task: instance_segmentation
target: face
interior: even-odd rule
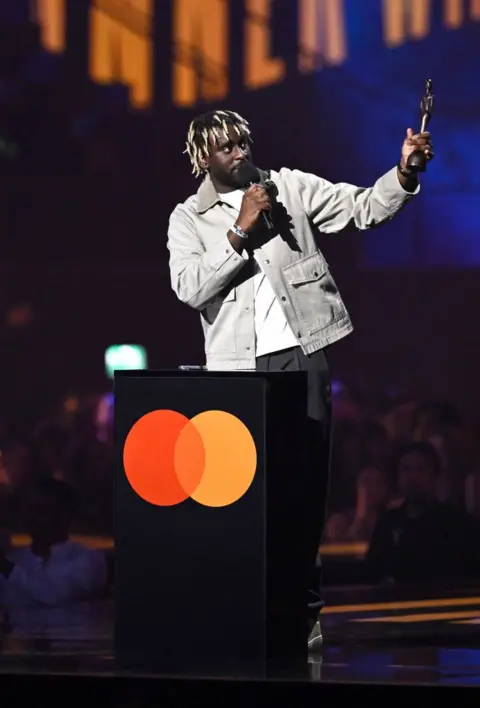
[[[210,154],[204,164],[209,171],[211,177],[214,184],[219,191],[223,191],[237,189],[243,186],[238,179],[238,168],[247,162],[251,162],[251,153],[249,140],[247,135],[238,135],[236,131],[230,126],[228,135],[221,134],[221,138],[217,139],[212,135],[210,139],[210,143],[211,147]]]
[[[431,461],[425,456],[417,452],[414,452],[404,455],[399,464],[398,471],[398,485],[401,496],[407,499],[418,501],[432,501],[436,496],[436,477],[435,470]]]

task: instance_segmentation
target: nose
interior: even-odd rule
[[[247,155],[247,148],[245,147],[242,148],[240,145],[235,145],[233,152],[233,156],[235,160],[244,161]]]

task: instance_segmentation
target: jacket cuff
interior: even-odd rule
[[[409,192],[404,189],[399,180],[398,176],[397,165],[380,178],[379,185],[386,197],[388,199],[404,201],[416,195],[420,192],[420,184],[418,184],[414,192]]]

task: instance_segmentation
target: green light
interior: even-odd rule
[[[147,352],[141,345],[125,344],[119,345],[111,345],[106,349],[104,358],[105,362],[105,368],[108,378],[112,379],[114,375],[114,370],[139,370],[147,368]]]

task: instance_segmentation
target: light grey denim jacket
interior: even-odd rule
[[[377,226],[393,217],[419,190],[419,186],[413,194],[405,191],[399,182],[396,168],[391,169],[370,188],[362,188],[345,183],[333,184],[319,177],[296,170],[281,168],[279,172],[262,173],[276,185],[277,201],[283,204],[291,219],[290,229],[276,235],[255,251],[255,257],[268,278],[302,350],[308,354],[332,344],[352,331],[352,323],[318,243],[320,235],[340,232],[350,227],[362,230]],[[226,235],[238,216],[238,211],[221,200],[207,175],[196,193],[176,206],[170,217],[168,235],[169,262],[172,288],[180,300],[199,311],[205,338],[206,363],[209,370],[243,370],[255,368],[254,288],[252,260],[245,251],[240,255],[232,247]]]

